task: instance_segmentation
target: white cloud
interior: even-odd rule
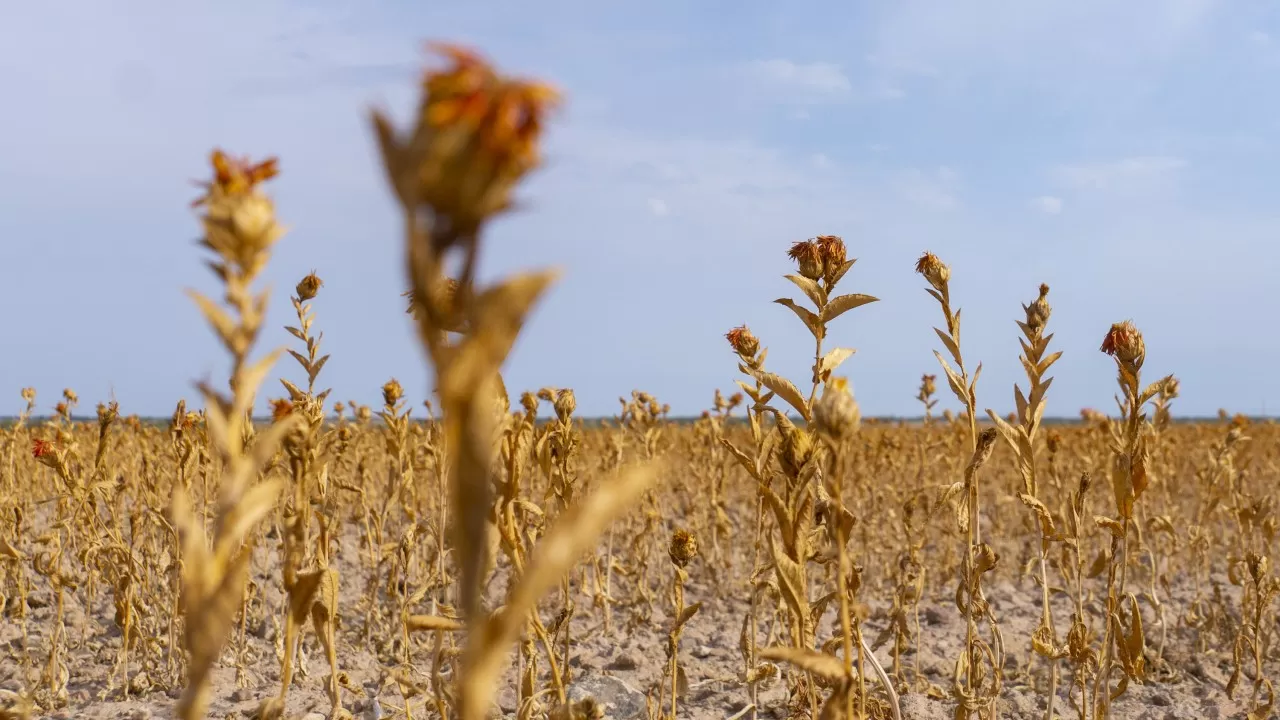
[[[1054,168],[1051,174],[1057,182],[1073,189],[1106,191],[1135,189],[1152,185],[1168,179],[1186,166],[1186,161],[1181,158],[1172,156],[1135,156],[1112,161],[1104,161],[1062,165]]]
[[[1063,206],[1063,202],[1061,198],[1053,196],[1040,196],[1033,199],[1031,205],[1045,214],[1056,215],[1061,213]]]
[[[852,84],[846,73],[839,65],[825,62],[799,63],[784,58],[751,62],[748,68],[750,74],[756,81],[777,89],[801,93],[811,99],[838,97],[848,94],[852,88]]]
[[[667,204],[664,200],[657,198],[650,198],[648,201],[648,205],[650,210],[655,216],[664,217],[669,214],[669,208]]]

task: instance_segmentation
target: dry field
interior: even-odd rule
[[[795,300],[780,300],[814,336],[812,375],[792,381],[771,372],[763,343],[744,326],[726,332],[725,365],[742,379],[693,424],[671,423],[660,399],[635,391],[603,427],[580,422],[570,388],[521,393],[514,407],[499,372],[529,310],[555,278],[538,271],[479,288],[472,278],[486,220],[506,209],[521,178],[537,165],[541,124],[556,95],[541,84],[502,77],[469,51],[444,47],[448,66],[425,75],[420,113],[406,130],[373,116],[390,190],[403,210],[408,320],[423,341],[437,393],[424,409],[388,380],[379,409],[334,400],[324,388],[323,282],[312,272],[293,291],[296,326],[262,327],[268,297],[254,286],[283,232],[265,188],[278,166],[213,155],[213,175],[196,207],[209,263],[226,291],[217,299],[191,294],[232,361],[229,382],[201,386],[203,411],[178,404],[168,425],[145,425],[110,403],[98,404],[96,422],[72,421],[79,398],[67,389],[52,419],[36,420],[36,391],[24,389],[25,412],[0,434],[0,718],[239,717],[594,718],[1270,718],[1277,653],[1274,481],[1280,474],[1280,436],[1274,425],[1223,416],[1217,423],[1175,424],[1176,379],[1143,377],[1144,339],[1129,322],[1099,329],[1100,350],[1115,360],[1118,404],[1113,414],[1087,413],[1080,424],[1041,426],[1046,407],[1055,412],[1050,289],[1033,292],[1018,325],[1026,377],[1015,389],[979,386],[981,366],[963,355],[959,306],[945,263],[927,252],[915,267],[938,306],[938,375],[921,378],[921,424],[864,421],[839,367],[853,352],[827,341],[842,315],[876,299],[844,289],[857,281],[843,241],[830,235],[783,246]],[[953,395],[964,411],[934,416],[937,394]],[[255,399],[270,399],[271,420],[251,422]],[[988,411],[1013,393],[1017,411],[1005,418]],[[263,385],[275,368],[292,380]]]

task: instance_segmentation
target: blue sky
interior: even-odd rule
[[[0,117],[0,268],[11,309],[0,323],[0,415],[18,411],[21,386],[37,386],[44,411],[68,385],[89,405],[114,392],[125,412],[166,415],[181,396],[194,403],[193,379],[225,376],[227,362],[182,289],[213,290],[188,204],[211,147],[281,158],[282,176],[271,183],[281,218],[290,227],[267,272],[275,293],[263,347],[288,344],[289,293],[297,279],[314,268],[327,283],[314,307],[331,358],[320,379],[337,397],[376,405],[379,385],[394,375],[414,398],[426,397],[428,373],[403,310],[399,228],[366,125],[369,107],[385,107],[407,122],[427,39],[473,44],[506,70],[551,80],[567,97],[547,136],[547,165],[523,188],[524,209],[494,224],[485,245],[484,274],[491,279],[522,267],[560,266],[564,278],[539,307],[505,370],[512,391],[549,385],[575,387],[581,414],[611,414],[634,387],[653,393],[680,414],[696,414],[737,376],[722,333],[745,321],[769,347],[771,369],[804,382],[812,350],[806,330],[774,298],[799,295],[785,279],[788,243],[818,234],[840,234],[859,260],[843,286],[883,299],[836,321],[830,342],[859,349],[843,367],[866,414],[917,413],[913,396],[922,373],[936,373],[938,311],[911,264],[927,248],[953,265],[953,297],[963,310],[965,358],[984,363],[978,403],[1005,413],[1021,375],[1015,321],[1041,281],[1050,284],[1059,361],[1047,414],[1074,416],[1085,406],[1113,411],[1114,365],[1096,350],[1111,322],[1132,318],[1147,337],[1149,375],[1174,372],[1182,379],[1182,414],[1280,409],[1273,312],[1280,268],[1276,80],[1280,67],[1280,10],[1258,0],[1085,0],[1021,3],[992,0],[872,0],[868,2],[375,2],[51,0],[0,9],[0,67],[9,101]]]

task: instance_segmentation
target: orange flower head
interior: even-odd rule
[[[278,175],[278,158],[272,157],[258,163],[253,163],[247,158],[236,159],[216,148],[211,155],[211,163],[213,170],[213,181],[199,184],[207,193],[193,202],[193,206],[204,204],[216,191],[225,195],[246,195],[259,184]]]
[[[37,438],[32,440],[32,456],[37,459],[44,458],[51,455],[56,451],[56,445],[52,442]]]
[[[745,324],[731,329],[725,336],[734,351],[741,357],[745,359],[754,359],[759,350],[759,341]]]
[[[293,404],[287,399],[281,398],[271,401],[272,422],[280,422],[292,414],[294,410]]]
[[[950,277],[950,268],[931,252],[925,252],[916,262],[915,271],[920,274],[939,292],[944,292]]]
[[[824,271],[823,252],[818,242],[813,240],[794,242],[787,254],[792,260],[796,261],[801,275],[809,279],[814,280],[822,277]]]
[[[402,386],[396,379],[393,378],[383,385],[382,392],[385,406],[390,407],[394,407],[400,400],[403,396],[404,392]]]
[[[1135,327],[1131,321],[1126,321],[1113,324],[1105,337],[1100,349],[1104,353],[1112,356],[1124,364],[1131,364],[1140,363],[1145,356],[1145,345],[1140,331]]]

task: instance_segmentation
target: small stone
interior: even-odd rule
[[[249,688],[245,687],[246,688],[237,688],[232,695],[232,700],[236,702],[245,702],[253,699],[253,693]]]
[[[144,708],[133,711],[130,717],[131,720],[151,720],[152,716],[151,710]]]
[[[714,653],[713,649],[706,645],[699,645],[692,651],[692,655],[696,658],[701,659],[705,659],[709,657]]]
[[[634,656],[627,653],[623,653],[617,656],[606,665],[606,669],[612,670],[627,671],[634,670],[638,667],[638,663]]]
[[[618,678],[602,675],[591,675],[576,679],[570,689],[568,700],[578,702],[587,697],[593,698],[604,711],[606,717],[615,720],[636,720],[646,717],[646,699],[644,694]]]

